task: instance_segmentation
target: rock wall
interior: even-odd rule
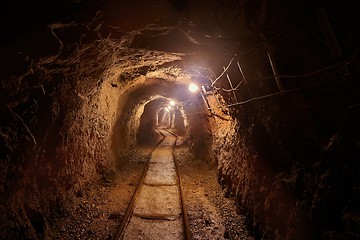
[[[34,60],[23,54],[14,57],[14,61],[24,67],[23,73],[19,73],[17,68],[14,73],[9,72],[2,85],[2,117],[1,134],[2,138],[1,175],[1,223],[5,239],[40,239],[48,237],[51,225],[56,218],[65,214],[68,209],[63,204],[83,188],[89,181],[111,169],[114,165],[114,159],[110,150],[110,139],[116,115],[116,110],[111,91],[104,91],[104,72],[97,61],[103,61],[107,57],[99,53],[96,46],[92,44],[80,49],[73,49],[69,52],[65,51],[52,56]],[[21,64],[21,60],[27,64]]]
[[[236,61],[240,61],[247,81],[246,86],[251,93],[245,88],[237,92],[239,101],[245,101],[254,96],[258,98],[248,103],[229,108],[229,116],[219,111],[220,118],[215,118],[213,125],[217,124],[220,130],[214,133],[214,155],[219,168],[219,180],[228,194],[235,197],[239,204],[239,210],[248,215],[249,223],[259,239],[359,239],[359,207],[353,204],[359,200],[359,164],[357,160],[360,152],[359,145],[359,111],[358,107],[359,95],[359,65],[354,59],[358,59],[358,46],[352,42],[358,38],[349,33],[359,28],[358,19],[351,9],[351,5],[343,4],[337,12],[332,4],[313,1],[283,2],[276,4],[268,1],[246,2],[240,3],[246,31],[257,44],[245,51],[240,50]],[[324,9],[339,45],[343,51],[342,59],[338,58],[334,45],[320,16],[321,9]],[[270,63],[267,51],[270,52],[282,85],[276,83]],[[228,69],[231,79],[242,79],[236,67]],[[225,103],[235,103],[232,94],[222,93]],[[227,88],[227,79],[216,86]],[[343,62],[344,58],[349,61],[346,68]],[[221,21],[231,20],[230,14]],[[348,24],[351,18],[353,24]]]
[[[82,189],[93,181],[111,173],[115,167],[125,161],[126,155],[135,141],[135,134],[141,112],[136,112],[141,104],[141,99],[123,108],[122,102],[127,100],[128,89],[137,84],[141,85],[150,66],[155,67],[179,59],[177,54],[155,53],[149,51],[128,49],[132,33],[121,39],[104,38],[101,34],[109,30],[94,20],[93,25],[83,24],[56,24],[49,26],[44,35],[54,44],[51,50],[45,48],[42,56],[30,54],[34,49],[23,46],[23,53],[15,54],[11,51],[3,57],[6,68],[2,68],[1,74],[4,80],[1,84],[1,116],[0,139],[1,143],[0,168],[0,221],[2,238],[11,239],[44,239],[49,238],[54,223],[61,217],[67,216],[75,205],[77,195],[81,195]],[[130,141],[114,148],[114,137]],[[139,58],[139,54],[144,56],[149,55],[145,61]]]
[[[226,122],[220,119],[216,119],[223,124],[216,135],[214,143],[214,154],[217,159],[219,171],[219,180],[228,195],[235,197],[239,205],[239,210],[247,215],[249,224],[260,239],[263,233],[267,239],[354,239],[359,238],[358,206],[353,204],[359,200],[358,162],[359,150],[357,143],[359,127],[355,124],[358,120],[358,110],[352,109],[340,110],[332,107],[335,101],[339,103],[344,93],[331,87],[325,87],[274,98],[266,101],[261,101],[232,111],[235,120]],[[341,89],[347,91],[349,86]],[[320,92],[327,92],[321,96]]]
[[[140,123],[138,127],[136,135],[137,144],[148,145],[152,143],[157,142],[157,137],[155,133],[156,121],[156,117],[157,111],[162,102],[166,100],[167,99],[163,99],[159,98],[161,99],[156,99],[148,103],[144,106],[144,110],[142,115],[140,117]]]

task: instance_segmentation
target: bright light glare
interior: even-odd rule
[[[165,109],[168,113],[170,111],[169,108],[165,108]]]
[[[170,103],[171,106],[174,106],[175,104],[175,102],[171,100]]]
[[[189,86],[189,91],[193,92],[193,93],[197,91],[199,89],[197,85],[193,83],[192,82]]]

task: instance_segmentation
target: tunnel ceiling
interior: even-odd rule
[[[5,4],[2,26],[6,37],[0,39],[7,44],[2,50],[7,53],[3,59],[5,65],[18,60],[25,62],[27,57],[39,59],[50,54],[67,59],[75,50],[77,55],[92,59],[121,80],[131,76],[149,75],[153,77],[176,77],[181,72],[189,75],[185,79],[193,76],[207,82],[207,78],[213,78],[221,73],[235,53],[241,53],[254,47],[266,38],[270,39],[307,21],[310,25],[300,30],[309,32],[319,30],[319,26],[310,23],[310,21],[316,22],[316,14],[310,11],[311,1],[282,2],[274,5],[259,2],[239,1],[195,1],[179,0],[145,1],[141,0],[131,1],[55,1],[52,5],[40,0],[33,3],[16,1]],[[332,4],[326,5],[330,21],[341,13],[334,13]],[[10,76],[19,69],[11,67],[4,71],[4,77]],[[292,50],[283,44],[282,55],[292,55]],[[351,20],[349,19],[334,24],[336,30]],[[340,43],[351,49],[352,40],[346,39]],[[68,61],[69,65],[77,59],[74,53]],[[101,52],[95,53],[92,48],[102,48]],[[303,36],[296,33],[301,44]],[[20,54],[15,56],[10,53],[15,51]],[[48,59],[38,63],[45,64]],[[24,22],[20,26],[17,22]],[[119,69],[123,72],[115,72]]]
[[[4,28],[8,30],[7,38],[1,39],[25,54],[38,58],[51,53],[55,54],[60,50],[64,53],[79,44],[86,44],[94,41],[103,42],[116,39],[113,48],[127,49],[126,56],[139,60],[148,58],[149,52],[176,54],[182,58],[181,63],[176,63],[184,70],[188,72],[216,67],[222,62],[228,61],[229,56],[233,54],[234,49],[238,48],[239,41],[232,36],[222,35],[228,33],[221,26],[213,27],[214,20],[210,13],[218,4],[209,4],[199,1],[195,6],[194,10],[182,1],[138,1],[129,2],[123,1],[110,1],[100,2],[94,1],[72,2],[58,2],[53,6],[44,3],[42,11],[37,7],[43,3],[38,2],[34,5],[28,3],[24,4],[9,4],[6,19],[9,20],[17,17],[18,21],[8,21]],[[30,27],[21,30],[13,30],[18,26],[17,22],[22,20]],[[147,73],[149,69],[143,67],[140,73]],[[150,65],[154,68],[161,62]],[[13,49],[5,48],[6,53]],[[203,16],[196,16],[200,12]],[[30,32],[29,28],[36,30]],[[181,4],[184,8],[178,8]],[[170,66],[176,66],[173,62]],[[22,42],[21,39],[28,39]],[[200,17],[204,19],[195,19]]]

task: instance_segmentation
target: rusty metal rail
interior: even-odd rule
[[[130,221],[133,214],[134,206],[137,198],[142,187],[150,165],[151,156],[153,152],[156,148],[150,153],[150,154],[142,173],[138,183],[132,197],[130,201],[123,217],[120,223],[113,240],[122,240],[124,236],[126,228]],[[186,206],[184,198],[183,189],[181,181],[180,173],[178,164],[174,156],[174,153],[172,149],[173,160],[175,165],[176,173],[178,178],[180,197],[181,206],[183,218],[183,222],[184,238],[186,240],[192,240],[191,236],[188,218]],[[173,135],[176,139],[174,145],[176,145],[177,137],[174,133],[166,129],[163,129],[167,132]],[[160,133],[164,138],[159,142],[157,148],[165,138],[164,134]]]
[[[150,154],[143,170],[139,181],[132,197],[118,228],[115,235],[113,239],[115,240],[119,240],[123,239],[126,227],[130,221],[130,220],[132,216],[136,199],[143,185],[144,181],[145,178],[149,168],[150,162],[151,157],[152,153],[156,148],[154,148],[154,149]],[[162,144],[161,143],[165,138],[165,136],[163,136],[164,138],[160,141],[158,145]]]
[[[126,227],[130,221],[133,211],[135,202],[138,195],[142,186],[147,172],[149,167],[150,160],[148,160],[145,166],[138,184],[133,195],[131,200],[128,206],[120,224],[115,235],[113,239],[116,240],[124,239],[123,238]]]
[[[181,178],[178,161],[177,160],[174,155],[174,149],[173,151],[173,159],[175,164],[176,172],[177,173],[179,186],[180,194],[182,208],[183,218],[183,226],[185,234],[185,238],[186,240],[190,240],[192,239],[190,229],[190,225],[189,223],[187,210],[185,200],[183,188]],[[177,135],[167,129],[163,129],[173,135],[176,139],[174,146],[175,147],[178,139]]]

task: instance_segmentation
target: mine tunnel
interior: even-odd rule
[[[105,0],[61,0],[7,1],[2,2],[0,60],[0,239],[197,239],[296,240],[360,240],[360,137],[359,92],[360,17],[355,1],[328,1],[306,0],[291,1],[205,0]]]

